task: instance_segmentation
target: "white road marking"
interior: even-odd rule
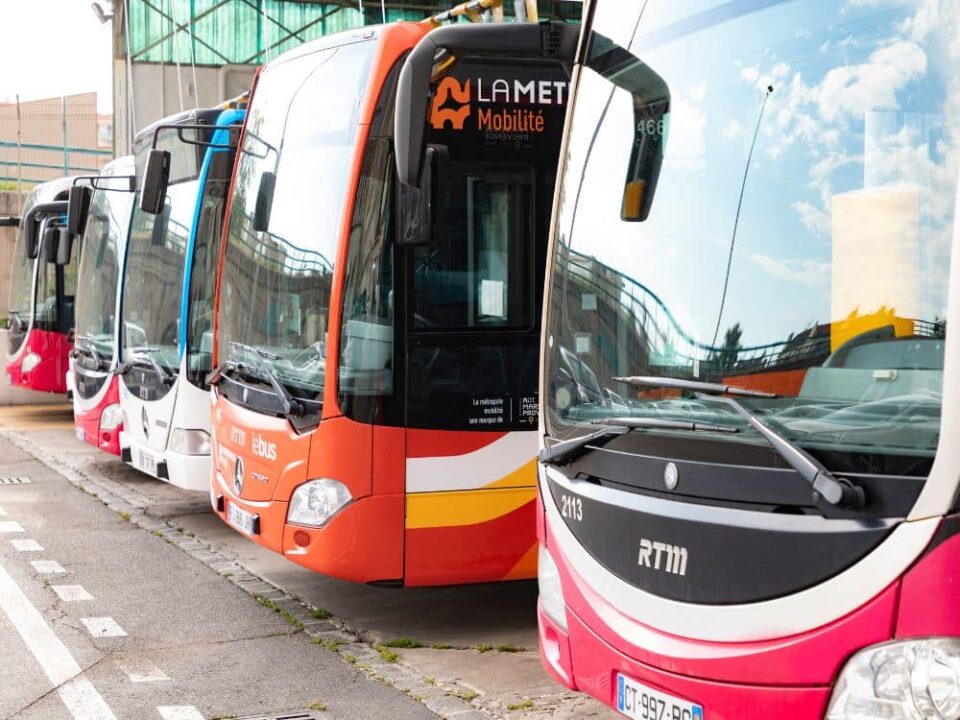
[[[126,636],[126,632],[110,617],[95,617],[91,618],[81,618],[81,621],[85,626],[90,634],[95,637],[117,637]]]
[[[163,720],[204,720],[202,714],[193,706],[158,706],[157,709]]]
[[[24,532],[24,528],[16,521],[0,521],[0,533],[13,533]]]
[[[54,585],[50,587],[58,596],[63,601],[68,602],[92,600],[93,596],[88,593],[81,585]]]
[[[0,606],[52,684],[57,687],[61,699],[75,720],[116,720],[115,716],[91,683],[85,677],[79,677],[81,670],[74,658],[0,563]]]
[[[65,570],[58,562],[50,560],[38,560],[30,562],[37,573],[46,574],[54,574],[65,573]]]
[[[30,539],[12,539],[10,542],[17,551],[22,552],[39,552],[43,550],[43,548],[36,540]]]
[[[62,700],[76,720],[116,720],[115,716],[92,684],[87,678],[80,676],[72,679],[62,686],[58,691]]]
[[[167,675],[151,662],[145,659],[135,660],[130,659],[119,662],[118,664],[121,669],[128,677],[131,682],[138,683],[163,681],[169,679]]]

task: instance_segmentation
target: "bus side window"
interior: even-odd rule
[[[393,203],[392,162],[387,141],[376,138],[368,143],[358,194],[358,198],[349,245],[343,303],[339,367],[339,390],[341,407],[347,415],[359,420],[375,421],[373,414],[383,411],[382,404],[364,401],[394,394],[394,282]]]

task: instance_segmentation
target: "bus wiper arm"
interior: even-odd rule
[[[814,489],[815,493],[831,505],[861,510],[865,505],[865,494],[862,487],[845,478],[836,477],[816,459],[801,447],[778,433],[764,423],[734,398],[727,396],[733,394],[764,397],[776,397],[776,395],[727,385],[668,378],[644,377],[623,377],[614,379],[635,386],[664,387],[693,390],[703,399],[724,403],[733,409],[764,437],[773,449]]]
[[[622,382],[634,386],[687,390],[695,392],[700,392],[710,395],[732,395],[765,398],[777,398],[776,394],[744,388],[738,386],[689,380],[685,379],[649,376],[631,376],[627,377],[612,377],[613,381]]]
[[[546,464],[560,464],[564,462],[580,450],[591,443],[604,438],[626,434],[631,429],[623,425],[612,425],[605,426],[594,432],[575,438],[558,442],[541,450],[538,455],[539,461]]]
[[[738,433],[742,430],[738,427],[729,425],[723,425],[711,423],[684,421],[637,417],[616,417],[593,420],[592,424],[621,426],[631,429],[668,429],[701,432]]]
[[[174,377],[170,370],[162,365],[148,353],[144,352],[131,352],[131,356],[122,366],[120,370],[120,374],[125,374],[133,367],[137,365],[146,365],[152,368],[164,385],[172,385]]]
[[[281,410],[286,417],[304,415],[304,407],[296,401],[286,388],[280,382],[278,377],[267,361],[279,360],[279,356],[268,352],[259,347],[234,341],[230,342],[232,348],[239,349],[254,357],[259,367],[263,372],[281,403]]]
[[[71,352],[75,359],[80,355],[86,356],[95,363],[97,369],[102,369],[104,362],[92,341],[83,337],[74,337],[74,346]]]
[[[604,426],[599,430],[586,435],[557,443],[546,448],[539,453],[539,460],[544,463],[558,464],[567,460],[576,452],[597,440],[627,433],[633,429],[658,429],[713,432],[737,433],[741,430],[735,426],[719,425],[710,423],[679,421],[654,418],[632,417],[616,417],[592,420],[591,424]]]

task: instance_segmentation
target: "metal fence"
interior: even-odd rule
[[[113,157],[112,142],[112,118],[97,113],[95,92],[31,101],[0,104],[0,189],[20,191],[32,185],[67,175],[95,173]]]

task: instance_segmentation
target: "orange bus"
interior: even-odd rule
[[[217,291],[213,416],[211,502],[224,521],[256,542],[314,571],[354,581],[391,585],[437,585],[528,578],[536,574],[535,506],[539,338],[546,244],[577,26],[560,23],[459,25],[434,29],[423,23],[397,23],[327,36],[280,56],[263,67],[254,86],[227,211]]]

